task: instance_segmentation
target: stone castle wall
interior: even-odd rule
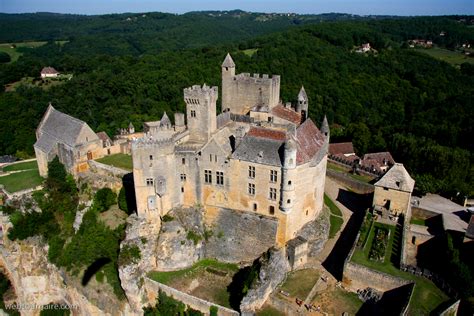
[[[345,265],[344,274],[344,280],[350,290],[355,291],[358,289],[364,289],[370,287],[383,292],[394,289],[399,287],[410,283],[410,281],[367,268],[367,267],[357,264],[353,262],[349,262]]]
[[[209,315],[211,306],[217,307],[219,316],[238,316],[239,314],[237,311],[218,305],[183,292],[163,284],[147,278],[144,279],[144,284],[146,295],[148,302],[152,305],[156,303],[156,299],[160,290],[164,292],[175,299],[182,302],[192,308],[201,312],[206,315]]]

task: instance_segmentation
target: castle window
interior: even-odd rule
[[[290,204],[291,202],[291,200],[289,198],[287,201],[287,204]]]
[[[208,184],[212,184],[212,171],[210,170],[205,170],[205,183]]]
[[[268,117],[267,120],[270,124],[273,120],[273,117]]]
[[[257,209],[257,204],[255,203],[253,203],[253,209],[256,213]]]
[[[154,183],[153,178],[147,178],[146,181],[146,185],[149,186],[153,186]]]
[[[181,181],[186,181],[186,174],[181,174],[180,177]]]
[[[212,162],[212,154],[210,154],[210,162]]]
[[[181,187],[181,192],[184,193],[184,187]]]
[[[273,183],[277,182],[277,174],[278,174],[276,170],[271,170],[270,173],[270,182],[274,182]]]
[[[149,155],[149,160],[153,160],[153,155]]]
[[[249,174],[249,178],[250,178],[254,179],[255,177],[255,167],[253,166],[249,166],[248,172]]]
[[[249,183],[248,186],[248,194],[251,195],[255,195],[255,184],[251,183]]]
[[[196,111],[195,110],[191,110],[190,113],[191,117],[195,118],[196,116]]]
[[[185,158],[182,158],[182,163],[184,166],[185,162]]]
[[[275,188],[270,188],[269,195],[269,199],[272,200],[276,200],[277,193],[277,189]]]
[[[224,185],[224,173],[222,172],[217,171],[216,174],[216,184],[219,185]]]
[[[269,206],[269,213],[270,215],[274,215],[275,211],[275,207],[273,206]]]
[[[292,183],[291,179],[289,182],[288,180],[288,185],[291,185]]]

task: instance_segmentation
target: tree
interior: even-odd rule
[[[100,212],[103,212],[108,210],[110,206],[116,203],[117,197],[115,193],[109,188],[104,188],[97,191],[95,196],[94,199],[94,205],[96,209]]]
[[[128,214],[128,208],[125,189],[123,186],[120,190],[118,197],[118,204],[119,208]]]
[[[11,58],[9,54],[5,52],[0,52],[0,64],[3,63],[7,63],[11,61]]]
[[[67,177],[67,173],[63,164],[59,160],[58,156],[55,156],[52,161],[48,163],[48,174],[46,182],[46,187],[51,190],[64,192],[64,191],[69,189],[68,183],[66,179]]]

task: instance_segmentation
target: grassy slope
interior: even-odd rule
[[[4,167],[3,166],[3,171],[6,172],[23,170],[38,169],[37,162],[35,161],[27,161],[29,162],[24,162],[8,165]]]
[[[445,49],[439,48],[432,48],[430,49],[415,49],[415,51],[423,53],[431,56],[437,59],[439,59],[449,63],[453,65],[459,65],[465,62],[469,63],[474,64],[474,58],[463,55],[461,52],[456,52]]]

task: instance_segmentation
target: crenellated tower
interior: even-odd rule
[[[184,89],[184,99],[186,106],[187,125],[190,133],[189,140],[197,142],[206,142],[216,130],[217,126],[216,119],[216,104],[218,97],[218,89],[216,86],[210,87],[205,84],[203,86],[195,85],[189,88]]]

